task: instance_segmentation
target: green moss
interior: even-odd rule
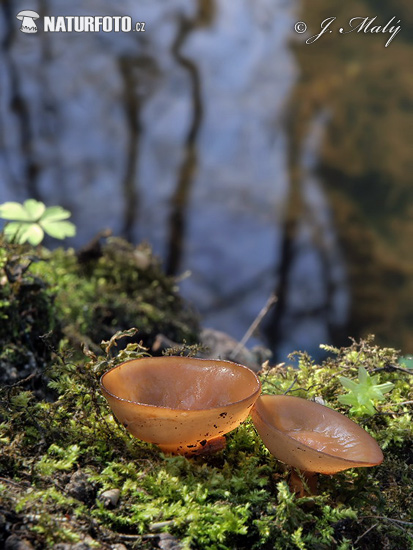
[[[163,455],[156,447],[133,438],[117,423],[99,389],[99,379],[103,372],[121,362],[148,354],[136,338],[143,335],[148,343],[156,332],[164,332],[179,342],[194,334],[195,323],[183,306],[171,279],[167,278],[146,247],[134,247],[122,241],[109,240],[98,253],[80,261],[73,251],[34,250],[8,243],[0,252],[0,310],[10,330],[1,329],[1,360],[16,369],[17,383],[8,383],[0,388],[0,520],[5,519],[0,546],[12,529],[32,541],[36,550],[53,548],[56,543],[85,541],[99,548],[110,548],[111,543],[122,542],[130,548],[152,548],[158,532],[168,530],[186,549],[343,549],[413,548],[411,487],[413,479],[412,435],[412,370],[400,361],[396,350],[376,346],[371,338],[340,349],[326,348],[331,356],[319,366],[306,354],[298,353],[298,366],[265,366],[261,374],[264,392],[289,394],[318,399],[356,420],[378,440],[386,455],[382,467],[349,470],[333,477],[320,475],[318,496],[299,498],[288,489],[289,469],[269,454],[249,420],[227,436],[227,448],[213,455],[188,458]],[[380,400],[372,398],[365,416],[363,409],[347,406],[341,378],[357,380],[358,373],[389,389]],[[120,501],[112,508],[99,499],[100,492],[114,488],[120,491]],[[131,321],[142,324],[144,331],[116,330]],[[36,385],[31,376],[23,380],[20,368],[32,371],[35,366]],[[90,343],[82,356],[72,347],[83,341]],[[45,346],[42,331],[53,332],[52,345]],[[103,334],[106,340],[97,346],[95,338]]]
[[[56,294],[56,306],[63,321],[65,332],[72,342],[86,342],[92,347],[102,340],[108,339],[119,330],[125,330],[132,326],[139,326],[139,337],[147,346],[151,346],[157,334],[162,333],[172,340],[194,342],[199,331],[198,320],[195,314],[180,297],[174,279],[165,275],[159,262],[152,254],[150,248],[146,245],[134,246],[119,238],[109,238],[93,252],[85,252],[77,256],[73,250],[59,249],[47,254],[44,261],[34,266],[35,272],[47,282]]]
[[[50,343],[56,344],[60,337],[60,325],[53,296],[44,281],[33,273],[33,266],[39,259],[30,246],[6,243],[0,233],[0,380],[4,382],[17,379],[45,366],[50,359],[50,350],[43,337],[51,333]]]
[[[304,354],[299,354],[299,369],[279,365],[262,373],[264,391],[322,398],[332,407],[349,415],[349,407],[340,403],[338,398],[345,390],[337,378],[343,374],[350,378],[356,376],[360,366],[394,384],[394,390],[378,403],[376,414],[358,419],[385,449],[385,463],[380,467],[350,470],[335,476],[320,476],[318,496],[299,498],[288,489],[289,469],[271,456],[262,443],[249,420],[229,435],[226,449],[214,455],[189,459],[164,455],[155,447],[133,438],[115,421],[98,388],[98,379],[106,369],[127,359],[142,356],[146,351],[137,344],[129,344],[115,354],[116,346],[122,336],[131,336],[132,331],[117,335],[102,345],[102,355],[92,354],[74,366],[63,352],[47,370],[49,384],[58,397],[55,401],[38,400],[29,392],[17,386],[1,393],[1,440],[0,465],[4,488],[0,494],[1,506],[15,515],[33,518],[25,525],[38,548],[52,548],[56,542],[82,540],[91,531],[96,544],[123,542],[134,548],[149,548],[158,529],[166,530],[180,540],[184,548],[231,549],[340,549],[410,548],[413,544],[411,511],[413,507],[411,488],[413,478],[411,410],[412,391],[411,376],[398,364],[396,351],[375,346],[372,341],[353,342],[350,347],[337,350],[320,366]],[[93,496],[91,501],[70,495],[70,481],[74,472],[82,472]],[[108,507],[96,497],[106,489],[120,489],[120,499],[115,508]]]
[[[199,329],[197,316],[179,296],[174,279],[165,275],[159,263],[146,245],[136,247],[120,239],[110,238],[91,252],[77,255],[74,250],[58,249],[54,251],[6,242],[0,234],[0,380],[6,383],[14,382],[44,368],[51,359],[51,350],[58,348],[64,337],[78,352],[84,344],[99,353],[98,341],[109,339],[119,330],[125,330],[132,326],[139,326],[139,341],[148,347],[152,345],[157,334],[162,333],[173,341],[195,343]]]

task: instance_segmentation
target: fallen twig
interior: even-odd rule
[[[241,340],[230,354],[230,359],[234,359],[252,335],[270,309],[278,300],[277,295],[271,294],[263,308],[262,308],[253,322],[250,326]]]

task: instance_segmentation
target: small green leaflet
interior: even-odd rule
[[[374,405],[378,401],[382,401],[386,399],[384,394],[392,390],[395,384],[389,382],[378,385],[378,375],[370,376],[366,369],[361,366],[358,370],[358,383],[346,377],[338,377],[341,383],[349,392],[346,394],[338,397],[338,401],[343,404],[351,406],[350,412],[356,415],[362,415],[364,414],[373,415],[377,412]]]
[[[16,242],[20,244],[27,242],[34,246],[38,245],[43,239],[45,233],[54,238],[62,239],[76,235],[76,225],[66,220],[71,216],[70,212],[59,206],[46,207],[43,203],[34,199],[28,199],[22,204],[15,202],[7,202],[0,205],[0,217],[8,221],[4,229],[4,234],[7,240]]]

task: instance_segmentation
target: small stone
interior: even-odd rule
[[[111,545],[111,550],[127,550],[126,546],[124,544],[120,543],[116,543],[116,544]]]
[[[149,526],[149,530],[152,532],[158,532],[167,527],[173,526],[175,524],[174,520],[167,520],[169,521],[155,522],[150,524]]]
[[[88,504],[92,502],[95,497],[95,491],[93,487],[89,482],[88,478],[85,473],[79,470],[72,475],[69,482],[65,488],[67,493],[72,497],[84,503]]]
[[[112,508],[116,507],[120,497],[120,490],[118,489],[110,489],[103,492],[99,495],[99,499],[103,504],[106,508]]]
[[[92,550],[92,546],[87,543],[83,541],[73,545],[71,548],[71,550]]]
[[[179,540],[172,535],[168,533],[160,533],[159,538],[158,547],[162,550],[182,550],[182,546]]]
[[[325,405],[325,403],[324,399],[320,396],[316,396],[314,399],[315,402],[321,405]]]
[[[7,550],[33,550],[33,546],[32,545],[29,541],[25,539],[21,539],[16,535],[13,534],[6,539],[4,549]]]

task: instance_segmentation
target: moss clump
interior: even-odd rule
[[[146,246],[135,247],[117,239],[110,239],[81,255],[60,249],[53,252],[4,243],[0,257],[0,311],[4,321],[0,328],[1,358],[6,373],[14,367],[17,380],[7,380],[0,390],[0,546],[11,536],[29,540],[36,550],[54,548],[57,543],[74,544],[78,542],[109,550],[114,543],[124,543],[128,549],[154,548],[163,530],[186,549],[305,549],[408,548],[413,546],[411,485],[413,474],[411,407],[413,401],[410,363],[402,363],[394,349],[376,347],[371,339],[352,343],[347,349],[326,348],[332,356],[319,366],[307,354],[298,353],[298,368],[282,365],[264,368],[261,375],[265,393],[288,393],[309,399],[317,397],[330,406],[352,416],[376,438],[385,452],[385,463],[378,468],[349,470],[333,477],[320,476],[319,496],[299,498],[288,489],[289,470],[268,453],[249,420],[229,435],[226,449],[212,456],[188,458],[165,456],[157,448],[133,438],[116,422],[97,384],[102,373],[120,362],[147,354],[147,349],[136,340],[136,329],[116,331],[137,323],[141,329],[137,336],[147,345],[159,331],[176,341],[196,340],[196,319],[184,307],[171,279],[166,277]],[[360,375],[390,389],[378,401],[370,391],[366,408],[346,405],[346,390],[339,379],[357,380]],[[99,495],[110,489],[120,498],[114,504]],[[87,341],[86,355],[80,356],[78,343]],[[36,384],[25,374],[37,371]],[[101,336],[107,339],[99,346],[95,344]],[[44,332],[52,335],[45,346]],[[357,397],[364,394],[357,386]]]
[[[139,336],[145,345],[151,346],[157,333],[163,333],[173,340],[195,342],[199,328],[196,315],[179,296],[174,279],[165,275],[158,260],[152,254],[150,248],[146,245],[134,246],[119,238],[107,238],[103,245],[77,255],[73,250],[58,249],[52,252],[45,253],[45,261],[34,266],[37,275],[45,280],[56,295],[56,305],[63,324],[65,333],[73,343],[87,341],[92,348],[96,342],[108,339],[120,330],[125,330],[132,326],[139,326]]]
[[[33,273],[33,264],[39,260],[31,247],[22,245],[6,243],[0,234],[0,379],[1,383],[14,382],[44,367],[50,359],[50,350],[43,337],[52,334],[51,340],[55,345],[61,336],[59,320],[53,295],[49,291],[48,287],[44,280]]]
[[[91,251],[76,254],[74,250],[58,249],[54,251],[6,242],[0,234],[0,379],[4,382],[13,382],[43,367],[50,359],[50,349],[57,348],[64,335],[78,350],[84,342],[92,349],[98,350],[96,343],[110,338],[119,330],[125,330],[132,326],[140,326],[139,339],[147,346],[151,346],[157,334],[162,333],[170,339],[179,342],[196,343],[199,330],[198,317],[179,296],[174,279],[165,275],[158,260],[153,255],[147,245],[134,246],[121,239],[110,238]]]
[[[0,458],[0,506],[18,534],[32,541],[35,548],[51,548],[58,542],[89,541],[90,545],[109,549],[111,544],[122,542],[128,548],[155,548],[160,531],[168,531],[185,548],[232,549],[343,549],[409,548],[413,546],[412,517],[413,504],[411,490],[413,478],[411,410],[412,388],[410,371],[399,363],[395,350],[376,347],[370,339],[339,350],[330,349],[332,357],[318,366],[306,354],[299,354],[299,369],[282,365],[262,371],[264,391],[322,398],[330,406],[347,414],[349,408],[337,400],[346,391],[338,377],[356,378],[359,366],[394,384],[394,389],[379,403],[375,414],[356,418],[379,442],[386,452],[384,465],[374,468],[349,470],[333,477],[320,475],[318,496],[298,498],[288,489],[289,470],[267,452],[249,420],[229,435],[226,449],[214,455],[189,459],[163,455],[156,447],[132,438],[114,419],[98,388],[98,380],[103,371],[120,362],[147,353],[136,343],[114,354],[120,336],[132,336],[130,331],[116,335],[102,346],[102,354],[90,354],[74,366],[65,355],[57,355],[47,371],[51,387],[58,397],[53,403],[35,399],[31,393],[18,386],[1,391],[2,443]],[[99,498],[100,493],[110,489],[119,490],[120,500],[112,507]]]

